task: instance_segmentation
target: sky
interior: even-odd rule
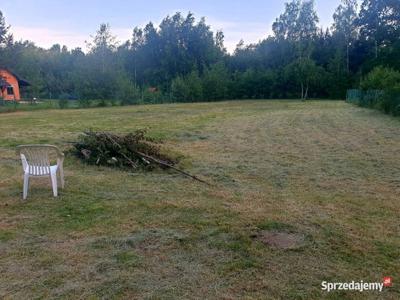
[[[47,48],[57,43],[71,48],[80,47],[86,51],[85,41],[95,33],[101,23],[109,23],[113,33],[122,42],[129,39],[135,26],[141,27],[151,21],[157,26],[164,17],[178,11],[186,15],[190,10],[198,20],[202,17],[206,17],[206,23],[210,25],[213,31],[222,30],[225,36],[225,46],[229,52],[233,51],[238,42],[243,39],[245,44],[254,43],[267,37],[272,32],[271,27],[273,22],[284,10],[284,4],[288,0],[199,0],[195,1],[169,0],[149,0],[145,1],[125,0],[100,1],[92,0],[0,0],[0,8],[16,40],[29,40],[42,47]],[[320,21],[320,25],[326,29],[332,22],[332,15],[341,0],[315,0],[316,7]]]

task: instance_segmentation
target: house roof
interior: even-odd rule
[[[12,74],[18,81],[19,86],[30,86],[31,84],[27,81],[23,79],[16,74],[10,70],[6,68],[1,68],[0,66],[0,70],[4,70]],[[4,79],[0,77],[0,86],[2,87],[7,86],[9,85]]]
[[[18,80],[19,86],[30,86],[31,84],[27,81],[23,79],[17,78]]]
[[[2,78],[0,78],[0,88],[1,88],[5,87],[9,85],[8,82],[7,82]]]

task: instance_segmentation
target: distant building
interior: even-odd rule
[[[17,75],[10,71],[6,69],[0,68],[0,99],[2,99],[8,101],[20,101],[21,97],[20,92],[20,87],[25,86],[30,86],[29,82],[26,81],[18,77]]]

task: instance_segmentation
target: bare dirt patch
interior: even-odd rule
[[[258,239],[263,243],[273,248],[287,250],[298,249],[304,246],[305,240],[304,235],[296,233],[291,233],[271,231],[264,230],[258,235]]]

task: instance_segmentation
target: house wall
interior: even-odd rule
[[[18,81],[16,77],[6,70],[4,70],[0,69],[0,77],[1,77],[11,85],[13,86],[14,94],[15,95],[8,95],[7,93],[7,89],[5,89],[1,90],[0,95],[4,100],[14,100],[19,101],[20,99],[20,94]]]

